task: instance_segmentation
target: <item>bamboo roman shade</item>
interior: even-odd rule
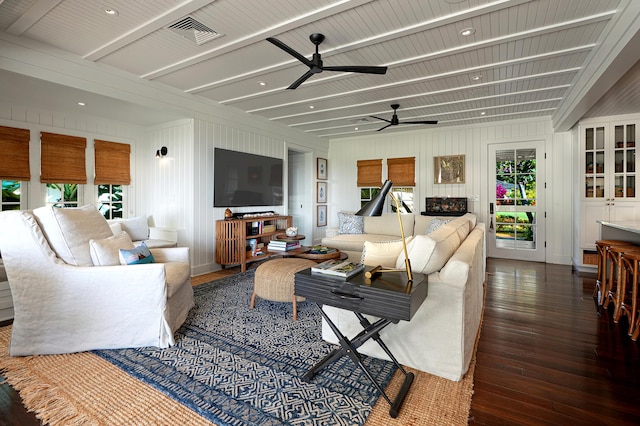
[[[382,180],[382,159],[375,159],[373,160],[358,160],[357,163],[358,172],[357,179],[357,187],[380,187]]]
[[[95,177],[94,184],[129,185],[131,181],[130,172],[130,145],[128,144],[98,140],[95,140]]]
[[[395,187],[406,186],[415,187],[415,157],[406,157],[404,158],[397,158],[387,159],[388,177]]]
[[[0,126],[0,151],[2,154],[2,160],[0,163],[0,179],[22,181],[30,181],[30,175],[29,150],[30,130],[24,129]]]
[[[41,175],[40,179],[42,183],[68,183],[87,184],[85,155],[86,147],[86,138],[41,132]]]

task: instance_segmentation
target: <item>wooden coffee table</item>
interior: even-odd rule
[[[336,259],[345,260],[349,257],[347,254],[338,250],[334,252],[325,254],[321,254],[309,253],[311,249],[311,246],[303,246],[299,248],[282,252],[280,256],[287,257],[296,257],[314,260],[315,261],[320,262],[331,259]]]

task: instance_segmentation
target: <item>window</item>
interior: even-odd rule
[[[1,180],[2,190],[1,211],[14,210],[19,210],[27,206],[23,207],[21,203],[22,203],[23,198],[26,202],[26,197],[22,197],[22,184],[20,181],[6,180]]]
[[[401,213],[414,213],[414,187],[397,187],[393,186],[391,191],[395,197],[396,197],[401,208]],[[391,203],[391,211],[395,213],[396,209],[395,203]]]
[[[361,199],[360,206],[361,208],[374,198],[379,193],[380,189],[379,187],[362,187],[364,188],[360,188],[360,195]]]
[[[78,189],[81,187],[77,184],[51,183],[46,183],[46,203],[55,207],[79,207],[79,200]]]
[[[99,184],[101,185],[97,185],[98,191],[98,209],[106,219],[123,218],[123,185]]]

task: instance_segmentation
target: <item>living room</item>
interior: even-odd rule
[[[87,184],[82,186],[82,204],[95,204],[97,197],[94,184],[93,141],[97,138],[131,145],[131,184],[126,189],[126,216],[151,215],[156,225],[178,229],[179,244],[190,248],[192,275],[196,276],[221,269],[215,261],[215,221],[223,219],[225,208],[213,208],[213,164],[215,147],[284,159],[290,183],[284,192],[285,206],[237,208],[233,211],[275,210],[280,213],[293,214],[301,233],[306,235],[309,243],[319,243],[327,230],[338,226],[337,212],[344,210],[357,210],[360,206],[360,191],[357,182],[357,160],[383,159],[415,157],[416,183],[413,193],[417,212],[423,211],[426,197],[463,197],[469,199],[469,210],[477,214],[479,222],[489,224],[491,191],[489,179],[493,167],[487,151],[491,145],[526,142],[541,142],[546,153],[545,172],[545,263],[561,265],[574,265],[582,261],[578,230],[582,187],[579,119],[583,116],[604,121],[638,121],[640,111],[624,109],[628,106],[620,100],[617,110],[610,108],[600,115],[585,112],[578,118],[567,110],[556,112],[553,106],[543,114],[533,107],[514,118],[508,115],[491,121],[465,119],[450,125],[442,114],[438,126],[407,126],[386,131],[323,137],[226,105],[190,95],[181,90],[148,80],[16,34],[16,30],[0,33],[0,76],[3,92],[0,101],[0,126],[30,129],[30,165],[32,178],[23,194],[25,209],[44,205],[44,189],[39,180],[40,162],[40,132],[50,132],[87,138],[86,162]],[[466,166],[466,183],[436,184],[433,174],[433,157],[464,154]],[[327,226],[317,226],[316,167],[318,158],[328,160]],[[410,95],[405,93],[406,102],[400,94],[400,117],[412,117]],[[616,80],[633,81],[639,70],[637,65],[627,67]],[[555,114],[570,116],[571,126],[559,127]],[[616,2],[609,4],[611,9],[627,7],[635,11],[632,2]],[[305,70],[299,64],[289,73],[294,79]],[[167,147],[168,155],[156,159],[155,152],[162,147]],[[36,88],[44,98],[26,93],[26,87]],[[583,109],[578,98],[565,108]],[[387,109],[391,101],[383,97],[378,110]],[[90,108],[84,109],[75,105],[83,97]],[[17,2],[0,1],[0,16],[4,8]],[[285,54],[270,45],[269,55]],[[281,91],[289,96],[305,96],[284,90],[287,80]],[[305,39],[299,46],[306,46],[311,54],[312,45]],[[342,125],[352,127],[351,119],[344,119]],[[90,109],[104,102],[102,109]],[[527,2],[511,2],[515,6]],[[590,52],[595,56],[603,50]]]

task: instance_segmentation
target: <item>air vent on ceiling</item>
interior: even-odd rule
[[[199,45],[201,45],[216,38],[220,37],[224,34],[219,33],[191,17],[187,17],[167,27],[169,29],[175,33],[194,42]]]

